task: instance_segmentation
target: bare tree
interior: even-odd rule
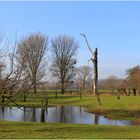
[[[97,99],[100,106],[101,104],[101,102],[99,97],[98,88],[98,50],[96,47],[94,52],[93,52],[88,42],[86,35],[84,33],[82,34],[81,32],[81,36],[83,36],[86,42],[88,48],[91,54],[92,55],[91,60],[93,64],[94,71],[94,75],[93,80],[94,80],[93,84],[94,90],[94,94],[97,95]]]
[[[113,94],[113,91],[118,88],[118,83],[119,79],[115,76],[112,75],[110,76],[106,79],[105,78],[103,83],[106,89],[111,90]]]
[[[52,71],[53,76],[57,77],[61,84],[61,93],[64,94],[65,90],[69,84],[74,78],[74,74],[76,61],[75,57],[78,46],[78,43],[73,39],[75,38],[69,37],[65,35],[66,36],[59,36],[52,40],[52,62],[50,70]]]
[[[83,90],[85,91],[86,86],[88,83],[89,78],[90,79],[92,73],[91,69],[92,71],[91,67],[87,66],[79,66],[81,67],[77,68],[77,78],[82,81]]]
[[[15,54],[16,52],[16,41],[14,45],[13,45],[10,43],[8,43],[6,47],[10,48],[9,51],[7,51],[3,49],[3,52],[6,54],[1,57],[1,60],[3,59],[6,61],[1,61],[1,70],[0,87],[0,96],[2,99],[2,103],[3,105],[12,102],[18,106],[15,101],[18,97],[19,94],[20,96],[20,90],[22,85],[21,83],[21,79],[23,67],[23,65],[18,65],[18,59],[17,59]],[[7,102],[4,102],[5,97],[7,100]],[[13,91],[15,88],[16,90],[13,93]],[[1,50],[3,47],[0,46]]]
[[[25,68],[23,63],[19,62],[19,59],[16,54],[17,50],[17,43],[16,39],[14,44],[12,44],[7,38],[6,40],[4,35],[3,33],[1,38],[1,33],[3,32],[0,32],[0,68],[0,97],[2,100],[2,105],[7,105],[12,102],[13,103],[18,107],[21,107],[16,102],[17,99],[23,95],[21,94],[25,84],[27,84],[27,77],[24,77],[25,72],[22,71],[25,69]],[[24,60],[21,61],[24,62]],[[26,88],[27,90],[27,85]]]
[[[48,38],[46,36],[39,33],[35,33],[23,38],[18,44],[18,48],[17,52],[20,63],[23,64],[24,61],[24,71],[26,71],[26,77],[29,77],[31,82],[32,82],[33,88],[34,93],[36,94],[37,92],[36,85],[37,87],[37,82],[43,77],[45,70],[46,63],[45,58],[46,53],[48,44]]]

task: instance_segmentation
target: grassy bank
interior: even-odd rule
[[[102,104],[100,107],[98,104],[96,97],[84,97],[81,99],[78,98],[80,97],[75,97],[67,98],[61,97],[57,99],[50,99],[50,105],[78,105],[86,107],[89,112],[91,112],[104,115],[109,118],[116,119],[129,119],[127,120],[139,119],[140,115],[140,98],[138,95],[137,97],[131,96],[122,96],[120,100],[118,100],[116,96],[100,96]]]
[[[23,122],[25,123],[19,122],[14,122],[4,121],[0,121],[0,138],[2,139],[7,138],[5,139],[11,138],[9,139],[16,138],[35,138],[55,138],[59,139],[68,138],[76,139],[85,138],[85,139],[92,138],[107,138],[105,139],[114,138],[120,138],[118,139],[125,138],[130,138],[128,139],[135,138],[140,138],[140,127],[133,126],[129,127],[125,126],[116,126],[96,125],[81,125],[75,124],[77,125],[72,124],[54,123],[56,124],[46,123],[35,123]]]
[[[114,138],[120,138],[118,139],[125,138],[140,138],[140,127],[136,126],[120,126],[98,125],[90,125],[74,124],[52,123],[40,123],[22,122],[0,121],[0,138],[4,139],[5,138],[58,138],[56,139],[69,138],[77,139],[84,138],[107,138],[105,139]],[[78,96],[60,95],[56,98],[55,99],[53,95],[49,96],[49,101],[48,105],[50,106],[63,105],[75,105],[82,106],[86,107],[88,111],[93,112],[107,116],[108,118],[119,119],[126,119],[137,120],[139,119],[140,109],[140,97],[128,96],[122,96],[120,100],[117,100],[117,97],[113,96],[101,96],[100,99],[101,97],[102,106],[99,106],[96,97],[92,96],[88,97],[89,96],[82,97],[82,99],[81,100]],[[22,105],[20,106],[32,107],[34,106],[43,107],[43,102],[44,98],[41,94],[40,96],[34,95],[29,95],[27,99],[27,102],[23,102],[23,98],[17,99],[19,100],[15,103]],[[9,105],[15,105],[10,103]]]
[[[116,96],[100,96],[101,101],[102,105],[100,106],[99,106],[95,96],[85,96],[81,99],[77,96],[63,95],[59,95],[56,99],[53,95],[49,95],[49,97],[48,106],[67,105],[75,105],[82,106],[86,107],[89,112],[93,112],[95,113],[104,115],[108,117],[108,118],[119,119],[138,119],[140,116],[140,96],[122,96],[120,100],[118,100]],[[28,95],[26,103],[25,101],[24,103],[22,98],[17,101],[16,103],[22,106],[29,107],[43,107],[44,105],[44,99],[43,95]],[[12,103],[8,104],[11,105],[15,105]]]

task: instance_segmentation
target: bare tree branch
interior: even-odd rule
[[[90,46],[86,36],[84,33],[80,33],[82,37],[83,36],[84,37],[88,48],[92,55],[94,55],[94,54]]]

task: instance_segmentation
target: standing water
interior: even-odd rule
[[[85,108],[78,106],[57,106],[57,107],[39,108],[27,108],[23,107],[20,109],[16,107],[0,107],[0,120],[10,120],[19,121],[38,122],[54,122],[52,123],[61,122],[65,123],[82,124],[99,124],[118,125],[124,125],[122,126],[129,125],[133,125],[132,121],[122,120],[112,120],[108,119],[103,116],[101,116],[87,112]]]

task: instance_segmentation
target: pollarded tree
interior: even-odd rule
[[[63,95],[65,91],[70,82],[72,82],[74,78],[75,74],[75,68],[76,60],[75,58],[76,52],[78,48],[78,42],[74,40],[75,39],[71,37],[64,35],[66,36],[59,36],[53,39],[52,42],[51,51],[52,49],[52,62],[51,67],[50,69],[53,75],[53,76],[57,77],[58,80],[61,84],[61,92]]]
[[[48,44],[48,37],[39,33],[35,33],[23,38],[18,44],[18,49],[17,53],[19,60],[19,61],[22,65],[24,62],[25,67],[24,71],[27,73],[26,77],[30,77],[29,78],[33,86],[33,90],[35,94],[37,93],[36,86],[37,86],[37,82],[41,79],[44,74],[45,70],[46,63],[45,58],[46,53]]]

